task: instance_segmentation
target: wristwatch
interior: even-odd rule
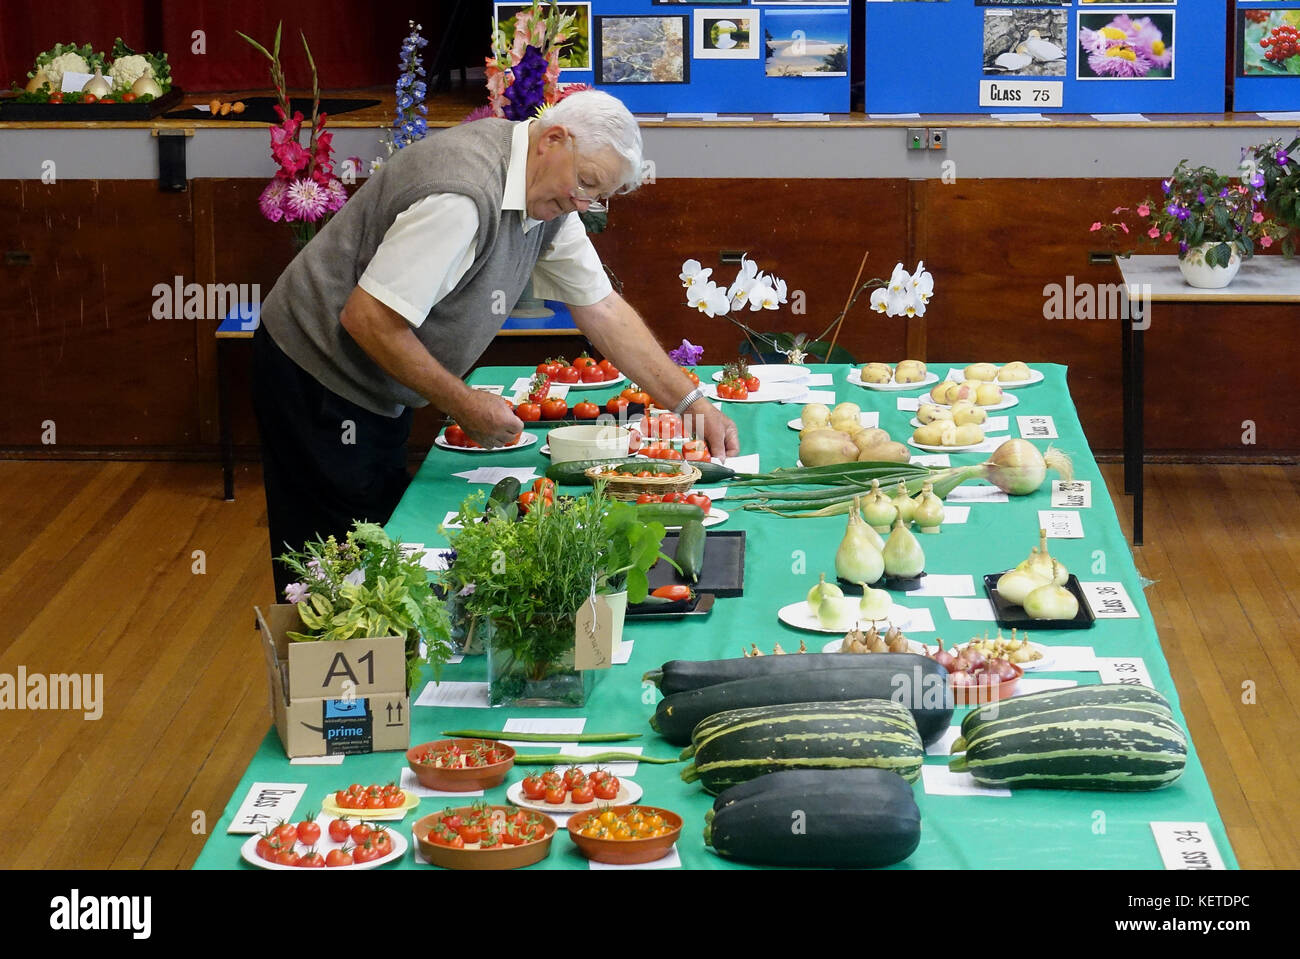
[[[674,409],[674,413],[678,415],[682,414],[695,402],[705,396],[704,391],[697,385],[678,403]]]

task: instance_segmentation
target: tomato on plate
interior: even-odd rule
[[[663,503],[685,503],[687,500],[686,494],[681,492],[670,492],[663,495]]]
[[[620,417],[625,415],[630,402],[627,397],[621,395],[612,398],[607,401],[605,409],[610,414]]]
[[[581,368],[580,375],[581,383],[596,383],[603,382],[606,378],[604,372],[598,366],[593,365]]]
[[[458,833],[461,839],[467,844],[473,844],[480,843],[483,837],[483,829],[478,825],[463,824]]]
[[[299,867],[316,868],[324,868],[326,865],[325,859],[316,849],[312,848],[300,856],[294,865]]]
[[[453,446],[462,447],[467,446],[469,441],[466,433],[458,424],[452,423],[446,429],[444,433],[444,438],[447,443]]]
[[[700,493],[690,493],[686,495],[685,502],[690,504],[699,506],[707,518],[711,508],[711,501],[709,497]]]
[[[540,775],[529,775],[522,782],[522,788],[524,796],[531,800],[537,800],[542,799],[545,795],[547,788]]]
[[[547,770],[541,774],[541,780],[548,788],[563,785],[563,779],[560,773],[553,770]],[[517,816],[523,812],[521,811],[515,815]]]
[[[398,808],[403,806],[405,801],[405,797],[399,790],[386,794],[383,798],[385,808]]]
[[[553,378],[555,382],[569,384],[578,383],[581,379],[581,371],[577,368],[573,366],[566,366],[558,371]]]
[[[638,404],[644,407],[650,407],[652,400],[648,393],[638,389],[632,392],[628,399],[630,404]]]
[[[575,785],[571,792],[571,798],[573,803],[588,803],[594,801],[595,795],[593,784],[586,780],[580,785]]]
[[[746,388],[749,392],[755,392],[759,391],[761,385],[759,380],[756,376],[750,375],[744,377],[743,381]]]
[[[374,831],[372,826],[365,822],[361,822],[353,826],[350,832],[351,839],[359,845],[367,841]]]
[[[281,849],[276,854],[274,860],[276,864],[284,866],[297,866],[299,857],[290,849]]]
[[[275,858],[281,847],[278,841],[273,834],[268,832],[262,835],[259,839],[255,847],[257,855],[261,858],[270,861],[275,861]]]
[[[538,364],[535,371],[537,376],[552,378],[557,374],[562,367],[561,364],[552,359],[547,359],[542,363]]]
[[[542,402],[541,407],[542,417],[545,419],[559,419],[565,416],[568,410],[567,402],[563,399],[557,398],[548,398]]]
[[[566,802],[567,791],[562,784],[547,789],[544,796],[544,802],[555,805],[560,805]]]
[[[585,353],[579,356],[574,360],[572,365],[580,370],[587,368],[592,368],[599,367],[599,362]]]
[[[582,401],[575,405],[573,409],[575,416],[579,419],[596,419],[600,414],[600,407],[594,403],[589,401]]]
[[[662,501],[658,495],[649,493],[641,493],[636,500],[636,504],[656,503]]]
[[[325,864],[328,867],[334,867],[349,866],[354,864],[354,860],[351,853],[353,847],[349,846],[345,846],[341,848],[332,850],[326,855]]]
[[[530,401],[521,403],[516,407],[515,412],[516,416],[523,422],[538,422],[541,418],[541,405]]]
[[[297,825],[297,835],[298,841],[309,847],[315,846],[320,839],[321,831],[320,826],[314,821],[314,817],[308,817]]]
[[[393,847],[391,835],[387,828],[382,826],[377,828],[372,835],[370,841],[379,852],[381,856],[386,855],[392,852]]]
[[[572,789],[576,785],[586,781],[586,775],[580,766],[569,766],[564,773],[562,778],[566,788]]]
[[[692,592],[689,586],[678,584],[673,584],[660,587],[654,590],[651,595],[657,597],[667,599],[671,601],[689,601],[691,597]],[[607,778],[607,772],[602,778]]]
[[[333,841],[341,843],[346,841],[350,836],[352,825],[346,818],[337,818],[330,822],[328,828],[329,836]]]
[[[619,780],[615,777],[611,775],[595,785],[594,789],[595,799],[608,800],[612,800],[617,796],[620,788]]]
[[[607,374],[607,378],[615,378],[619,375],[619,371],[615,365],[607,358],[602,360],[596,365]]]
[[[381,853],[372,841],[367,840],[356,847],[353,853],[354,862],[358,864],[371,862],[381,857]]]
[[[684,373],[694,386],[698,386],[700,382],[699,376],[692,369],[684,369]]]
[[[297,827],[285,821],[281,821],[274,829],[275,838],[279,841],[281,847],[291,847],[298,838]]]

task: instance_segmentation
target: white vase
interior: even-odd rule
[[[1203,289],[1220,289],[1228,286],[1236,275],[1242,263],[1241,251],[1236,244],[1231,244],[1230,260],[1226,267],[1207,264],[1206,257],[1208,251],[1219,245],[1219,241],[1210,241],[1191,248],[1179,259],[1180,269],[1186,281],[1190,286]]]

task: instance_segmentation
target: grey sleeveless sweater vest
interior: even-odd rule
[[[473,264],[452,291],[433,307],[415,334],[429,353],[454,375],[462,377],[489,345],[527,284],[537,260],[552,242],[564,218],[556,218],[524,234],[521,212],[501,210],[514,122],[489,118],[435,132],[392,155],[285,269],[262,306],[261,321],[282,351],[331,391],[380,415],[398,417],[404,407],[423,407],[428,400],[392,378],[363,351],[340,324],[341,311],[395,218],[418,200],[436,193],[457,193],[469,197],[478,208],[479,228]]]

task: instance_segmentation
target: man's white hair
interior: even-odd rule
[[[627,193],[640,185],[642,173],[642,139],[638,123],[622,102],[612,95],[596,90],[581,90],[545,110],[537,122],[541,130],[560,125],[573,134],[578,150],[587,156],[608,148],[622,159],[621,181],[616,193]]]

